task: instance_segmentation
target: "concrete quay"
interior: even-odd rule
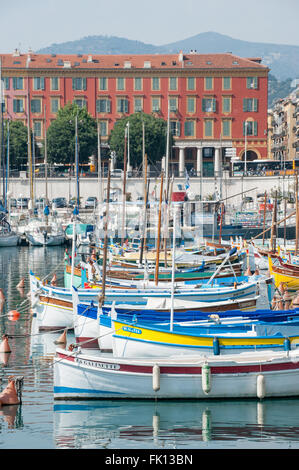
[[[256,176],[240,177],[238,176],[230,177],[227,171],[221,178],[209,177],[189,177],[189,184],[190,186],[188,190],[189,199],[193,199],[202,193],[204,199],[209,199],[216,190],[222,199],[230,198],[229,202],[237,206],[242,200],[242,193],[246,192],[245,196],[251,196],[255,200],[256,196],[266,191],[269,196],[276,190],[280,192],[289,192],[294,193],[295,183],[295,178],[293,175],[281,176]],[[64,197],[68,200],[76,195],[76,180],[62,177],[48,178],[48,196],[50,200],[56,197]],[[101,185],[97,177],[80,177],[80,196],[83,202],[88,196],[95,196],[99,198],[101,189]],[[10,178],[8,190],[11,198],[26,197],[30,197],[30,186],[28,178]],[[126,184],[126,193],[130,193],[132,201],[144,196],[144,182],[143,178],[128,177]],[[121,176],[111,178],[110,193],[112,198],[117,199],[122,194],[123,188],[123,182]],[[151,178],[149,188],[149,199],[159,198],[160,182],[160,178]],[[36,178],[34,182],[34,194],[37,198],[45,196],[45,178]],[[173,191],[179,191],[179,188],[185,189],[185,178],[177,178],[174,179]],[[102,183],[102,193],[104,199],[106,194],[107,178],[103,178]],[[0,180],[0,187],[2,187],[2,181]]]

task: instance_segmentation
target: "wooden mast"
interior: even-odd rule
[[[266,216],[266,212],[267,198],[267,193],[265,190],[264,201],[264,205],[263,222],[263,231],[265,231]],[[263,246],[264,244],[265,236],[265,232],[263,234]]]
[[[143,163],[144,183],[144,211],[143,230],[143,234],[141,240],[140,249],[140,253],[139,264],[142,265],[143,254],[144,250],[144,246],[146,241],[147,231],[147,208],[148,192],[147,171],[147,156],[145,153],[143,156]]]
[[[295,250],[295,254],[297,257],[298,250],[298,246],[299,228],[299,219],[298,194],[298,172],[296,169],[296,181],[295,188],[296,206],[296,239]]]
[[[127,126],[125,129],[124,151],[124,159],[123,180],[123,188],[122,211],[122,229],[121,246],[123,246],[124,242],[125,235],[126,215],[126,179],[127,159]]]
[[[109,159],[108,168],[107,193],[106,212],[105,216],[104,231],[104,242],[103,255],[102,276],[102,293],[100,297],[99,295],[99,306],[103,306],[105,297],[106,274],[107,255],[108,237],[108,224],[109,210],[110,188],[110,165],[111,163]]]
[[[156,252],[156,258],[155,277],[155,285],[159,284],[158,283],[159,264],[160,254],[160,242],[161,222],[161,210],[162,206],[163,186],[163,171],[161,175],[160,194],[159,206],[158,225],[157,245]]]

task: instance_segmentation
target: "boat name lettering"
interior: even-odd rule
[[[83,359],[78,359],[77,357],[76,361],[78,364],[83,365],[90,366],[98,368],[114,370],[116,370],[120,369],[120,366],[117,364],[101,363],[96,361],[92,361]]]
[[[133,327],[129,327],[125,326],[121,328],[125,331],[131,332],[137,334],[142,334],[142,331],[139,329]]]

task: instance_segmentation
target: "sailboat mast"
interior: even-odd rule
[[[27,131],[28,137],[27,141],[28,155],[29,178],[30,190],[30,200],[33,208],[34,191],[33,193],[33,184],[32,163],[32,154],[31,141],[30,120],[30,111],[29,90],[29,86],[28,84],[27,103],[27,114],[28,118],[27,123]]]
[[[156,258],[155,277],[155,285],[159,284],[158,283],[159,262],[160,256],[160,243],[161,223],[161,212],[162,206],[163,186],[163,171],[161,175],[160,194],[159,205],[158,224],[158,230],[157,241]]]
[[[79,182],[79,161],[78,142],[78,114],[77,112],[75,119],[75,155],[76,175],[76,196],[77,206],[77,210],[79,210],[80,201]]]
[[[122,229],[121,246],[123,246],[124,242],[125,235],[126,215],[126,178],[127,158],[127,125],[125,128],[124,153],[124,158],[123,179],[123,184],[122,209]]]
[[[102,275],[102,294],[99,298],[99,306],[102,306],[104,302],[105,296],[106,274],[107,255],[108,239],[108,224],[109,210],[110,188],[110,166],[111,162],[109,159],[108,168],[107,193],[106,211],[104,227],[104,243],[103,254]]]
[[[102,203],[102,178],[101,159],[101,145],[100,130],[99,121],[97,121],[97,134],[98,152],[98,178],[99,196],[99,202]]]
[[[45,202],[47,206],[48,204],[48,171],[47,152],[47,138],[46,119],[46,104],[44,107],[44,151],[44,156],[45,176]]]
[[[147,162],[146,153],[144,156],[143,166],[144,172],[144,209],[143,230],[143,234],[141,240],[140,253],[139,264],[142,265],[143,254],[145,242],[146,242],[147,230],[147,208],[148,192],[147,171]]]
[[[295,254],[297,257],[298,250],[298,246],[299,228],[299,216],[298,197],[298,172],[296,169],[296,179],[295,188],[296,206],[296,235]]]

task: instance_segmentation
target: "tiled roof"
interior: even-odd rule
[[[219,54],[201,54],[197,53],[181,54],[158,54],[142,55],[134,54],[112,55],[78,54],[69,55],[61,54],[37,54],[31,53],[25,53],[1,54],[0,56],[3,69],[7,68],[24,69],[28,68],[31,69],[89,69],[97,70],[104,69],[162,69],[179,69],[183,68],[190,69],[233,69],[248,68],[252,69],[269,70],[266,66],[260,63],[262,59],[256,58],[242,58],[229,53]]]

